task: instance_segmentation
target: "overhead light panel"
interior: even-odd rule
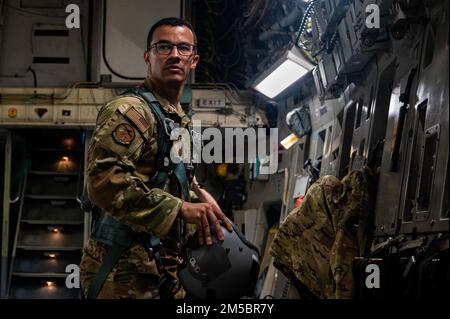
[[[304,76],[314,68],[314,65],[305,58],[297,47],[294,46],[289,50],[271,66],[258,77],[254,82],[253,88],[263,94],[272,99],[282,92],[295,82]]]

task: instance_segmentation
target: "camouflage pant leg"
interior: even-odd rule
[[[156,299],[160,299],[159,283],[160,277],[154,260],[150,260],[144,247],[140,245],[134,245],[124,252],[117,264],[110,273],[106,279],[98,298],[117,298]],[[80,279],[83,290],[86,293],[99,270],[102,262],[106,254],[107,248],[105,245],[90,240],[84,251],[80,267]],[[174,298],[179,299],[184,298],[185,294],[184,290],[178,281],[171,293]],[[176,278],[176,273],[170,274]]]
[[[159,299],[159,287],[158,289],[159,278],[157,275],[146,273],[138,273],[121,269],[115,267],[108,276],[104,283],[102,288],[97,298],[102,299]],[[81,286],[86,296],[87,295],[87,291],[95,277],[101,265],[97,260],[86,254],[84,254],[80,265],[80,278]]]

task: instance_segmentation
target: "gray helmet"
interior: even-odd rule
[[[233,231],[230,232],[222,225],[224,236],[224,241],[218,240],[213,227],[211,227],[211,233],[213,242],[212,246],[202,245],[199,244],[197,232],[190,238],[184,250],[184,261],[179,270],[179,278],[189,298],[213,299],[236,298],[240,298],[246,296],[253,296],[256,283],[259,271],[259,253],[257,248],[245,238],[233,223]]]

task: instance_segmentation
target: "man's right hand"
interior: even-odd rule
[[[208,203],[194,203],[184,202],[179,213],[181,218],[187,222],[193,224],[197,224],[200,244],[203,244],[205,238],[207,245],[212,245],[212,241],[210,227],[210,223],[215,227],[218,240],[224,240],[224,235],[219,221],[223,221],[227,229],[232,229],[231,223],[225,215],[213,209],[212,205]]]

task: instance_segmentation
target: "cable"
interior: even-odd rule
[[[90,85],[97,86],[102,83],[100,82],[75,82],[67,86],[65,91],[62,93],[57,95],[51,94],[32,94],[30,98],[30,94],[18,93],[20,94],[8,93],[2,94],[2,99],[7,100],[8,100],[8,98],[12,99],[21,97],[29,99],[44,99],[63,100],[67,98],[73,91],[74,89],[79,87],[83,85]],[[43,72],[45,71],[40,71]]]
[[[261,2],[261,0],[258,0],[258,1],[257,5],[255,5],[251,6],[250,11],[249,9],[247,13],[245,12],[243,13],[243,17],[246,18],[248,18],[254,15]]]
[[[259,24],[265,16],[269,8],[271,8],[273,3],[273,0],[267,0],[265,1],[265,5],[263,9],[263,10],[258,19],[254,24],[255,27],[259,25]]]
[[[247,18],[244,22],[243,24],[243,28],[246,28],[253,24],[253,19],[254,21],[257,12],[264,0],[259,0],[258,3],[253,6],[252,7],[249,13],[248,18],[244,13],[244,17]],[[264,1],[268,1],[270,0],[266,0]]]
[[[30,72],[32,73],[33,78],[34,88],[37,88],[37,76],[35,70],[31,68],[31,64],[26,70],[25,73],[21,74],[22,75],[17,74],[11,75],[0,75],[0,78],[25,78],[27,73]]]
[[[37,80],[36,71],[35,73],[34,69],[30,68],[32,67],[30,66],[28,67],[28,71],[30,71],[32,73],[33,77],[34,84],[34,88],[37,88]],[[36,91],[35,92],[36,94]]]
[[[219,90],[225,91],[224,92],[230,100],[236,103],[251,103],[251,98],[250,96],[246,96],[241,93],[234,83],[229,82],[225,83],[221,83],[215,82],[214,83],[210,83],[194,84],[191,86],[194,88],[203,88]]]

